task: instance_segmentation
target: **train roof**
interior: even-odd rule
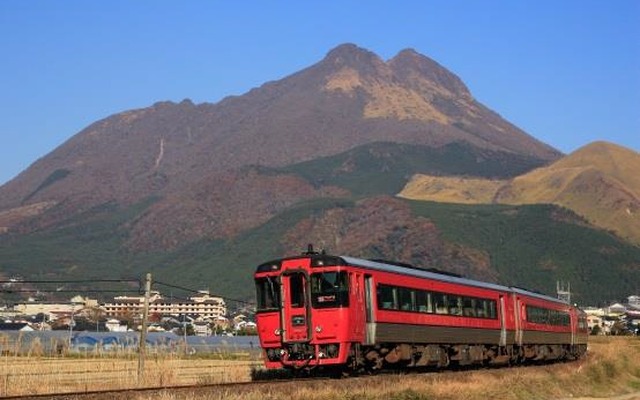
[[[541,293],[534,292],[524,289],[516,287],[511,287],[510,289],[514,292],[520,294],[541,299],[548,301],[552,301],[561,304],[565,305],[569,305],[570,304],[561,300]]]
[[[555,298],[542,294],[519,288],[479,281],[443,273],[433,272],[415,267],[411,267],[363,259],[347,256],[340,256],[348,265],[363,267],[379,271],[395,273],[429,279],[481,288],[506,292],[512,292],[561,304],[567,305],[567,303]]]

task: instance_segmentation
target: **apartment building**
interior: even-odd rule
[[[202,290],[187,300],[175,299],[166,299],[157,291],[151,292],[149,307],[149,314],[164,315],[191,315],[205,319],[214,319],[226,315],[227,311],[226,304],[223,298],[215,296],[211,296],[208,290]],[[101,306],[107,317],[137,316],[141,316],[143,312],[144,302],[144,296],[117,296],[112,303],[106,303]]]

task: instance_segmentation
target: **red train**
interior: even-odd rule
[[[398,263],[326,255],[313,252],[311,245],[309,251],[300,256],[285,258],[261,264],[256,270],[257,308],[256,321],[267,368],[311,369],[318,367],[329,370],[374,370],[390,367],[406,367],[520,363],[536,360],[577,359],[586,352],[588,331],[585,313],[575,307],[551,297],[516,288],[472,280],[434,270],[425,270]]]

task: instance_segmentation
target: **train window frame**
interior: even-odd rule
[[[311,299],[312,307],[316,309],[333,308],[341,308],[349,306],[349,297],[350,293],[349,274],[345,271],[325,271],[311,274]],[[326,279],[331,276],[334,279]]]
[[[449,315],[459,316],[463,316],[462,307],[462,296],[458,295],[449,295],[447,296],[448,300],[447,306]]]
[[[300,273],[295,273],[288,276],[289,282],[289,304],[291,308],[304,308],[306,303],[305,294],[306,289],[305,286],[305,278],[304,274]]]
[[[448,302],[448,298],[447,294],[438,292],[433,293],[434,304],[434,308],[435,314],[442,315],[448,315],[449,313]]]
[[[382,310],[398,310],[397,294],[396,287],[389,285],[379,284],[376,291],[378,308]]]
[[[486,320],[497,320],[497,303],[495,299],[463,295],[444,292],[423,290],[415,288],[397,286],[381,283],[376,285],[377,301],[377,308],[381,310],[394,311],[468,318],[474,318]]]
[[[529,304],[525,304],[525,320],[530,323],[541,325],[546,325],[562,327],[569,327],[571,323],[570,313],[566,311],[553,309]]]
[[[463,298],[462,296],[462,315],[466,317],[476,317],[477,315],[476,305],[477,299],[472,297],[468,297],[464,296]]]
[[[274,276],[265,276],[267,277],[256,278],[255,280],[257,300],[256,313],[263,312],[277,311],[281,309],[281,286],[278,277]]]
[[[415,297],[416,311],[421,313],[432,314],[433,310],[431,299],[431,293],[427,291],[421,290],[417,290],[415,293]]]
[[[414,291],[411,289],[403,287],[398,287],[397,290],[398,296],[397,294],[399,310],[402,311],[415,311],[416,309],[415,304],[415,300]]]

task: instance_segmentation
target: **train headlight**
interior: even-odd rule
[[[322,326],[319,325],[315,327],[315,331],[318,333],[321,333],[323,330]]]
[[[276,336],[280,336],[282,334],[282,330],[278,328],[279,329],[275,329],[274,333]]]

